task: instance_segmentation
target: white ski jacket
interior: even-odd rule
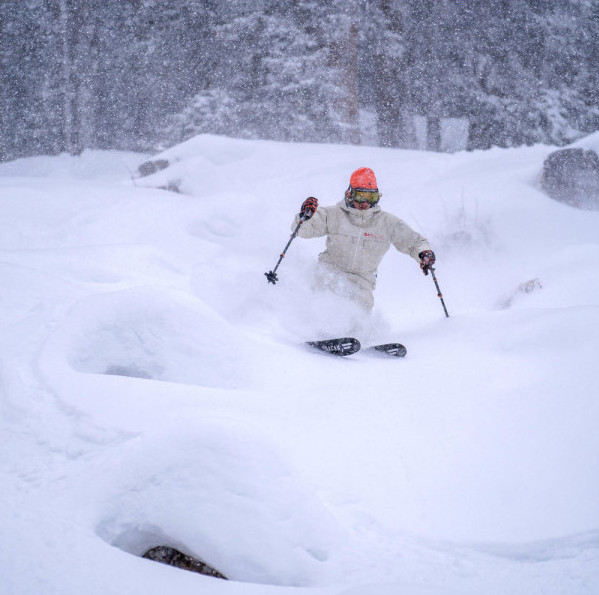
[[[368,309],[372,308],[374,302],[372,294],[376,284],[377,269],[383,257],[392,245],[400,252],[407,254],[420,263],[418,254],[425,250],[431,250],[428,241],[396,216],[382,210],[379,205],[363,211],[346,206],[345,201],[341,201],[333,206],[319,207],[312,217],[301,225],[298,235],[303,238],[327,237],[325,251],[319,255],[319,261],[330,272],[338,272],[343,273],[347,281],[356,286],[357,297]],[[299,215],[296,215],[292,229],[299,223]]]

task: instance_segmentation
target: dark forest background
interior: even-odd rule
[[[154,151],[203,132],[248,138],[341,143],[449,150],[452,133],[459,148],[477,149],[538,143],[563,144],[599,129],[599,0],[0,0],[1,35],[0,160],[36,154],[79,153],[86,148]]]

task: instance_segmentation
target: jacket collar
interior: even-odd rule
[[[364,226],[368,224],[376,213],[380,212],[381,208],[378,204],[366,210],[360,210],[349,207],[345,204],[345,198],[336,204],[345,212],[347,213],[353,225]]]

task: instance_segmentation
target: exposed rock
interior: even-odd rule
[[[550,154],[544,162],[541,180],[541,185],[548,195],[557,200],[582,209],[599,209],[599,156],[595,151],[578,148],[569,148],[556,151]]]
[[[167,159],[158,159],[156,160],[146,161],[138,167],[138,177],[144,177],[149,176],[167,168],[171,164]],[[180,193],[180,189],[181,181],[176,179],[172,180],[168,180],[166,184],[162,184],[157,188],[177,193]]]
[[[526,293],[531,293],[538,290],[542,289],[542,285],[541,281],[537,278],[535,278],[520,284],[518,290],[519,292]]]
[[[168,160],[164,159],[153,160],[147,161],[140,165],[138,168],[139,177],[143,177],[151,175],[157,172],[167,168],[170,164]]]
[[[168,191],[177,193],[181,193],[180,189],[181,181],[179,180],[169,180],[166,185],[158,186],[159,189],[167,190]]]
[[[186,570],[221,579],[228,580],[225,576],[204,562],[191,556],[185,554],[169,546],[156,546],[144,553],[142,557],[148,559],[169,565]]]

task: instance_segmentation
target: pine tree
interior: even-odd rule
[[[2,159],[35,154],[55,154],[64,149],[63,128],[61,120],[60,89],[60,67],[55,57],[58,53],[58,36],[56,7],[39,0],[3,0],[0,4],[2,64],[1,96],[2,132]]]
[[[409,109],[407,103],[407,95],[406,60],[404,34],[406,15],[405,4],[392,0],[381,0],[367,4],[365,8],[365,26],[362,31],[361,43],[364,48],[363,69],[366,73],[365,77],[369,94],[364,97],[366,104],[372,104],[375,110],[378,141],[380,146],[393,147],[401,147],[410,146],[413,142],[412,133],[409,123]],[[370,93],[374,99],[370,99]]]
[[[253,138],[340,143],[360,143],[360,113],[375,115],[379,145],[414,147],[414,115],[426,119],[430,148],[438,150],[443,118],[466,118],[469,123],[469,149],[528,144],[539,142],[563,144],[599,128],[599,6],[595,0],[493,0],[307,0],[227,0],[181,0],[175,3],[158,0],[51,0],[0,0],[0,60],[2,65],[0,91],[0,159],[36,154],[78,153],[85,148],[151,150],[205,132]]]
[[[167,142],[177,142],[197,133],[233,134],[240,137],[329,142],[359,142],[359,131],[356,89],[357,83],[357,59],[351,45],[358,40],[352,38],[352,4],[338,0],[326,6],[316,0],[305,1],[285,0],[227,14],[214,28],[213,38],[219,54],[228,58],[214,63],[214,71],[206,85],[183,110],[174,116],[165,134]]]

